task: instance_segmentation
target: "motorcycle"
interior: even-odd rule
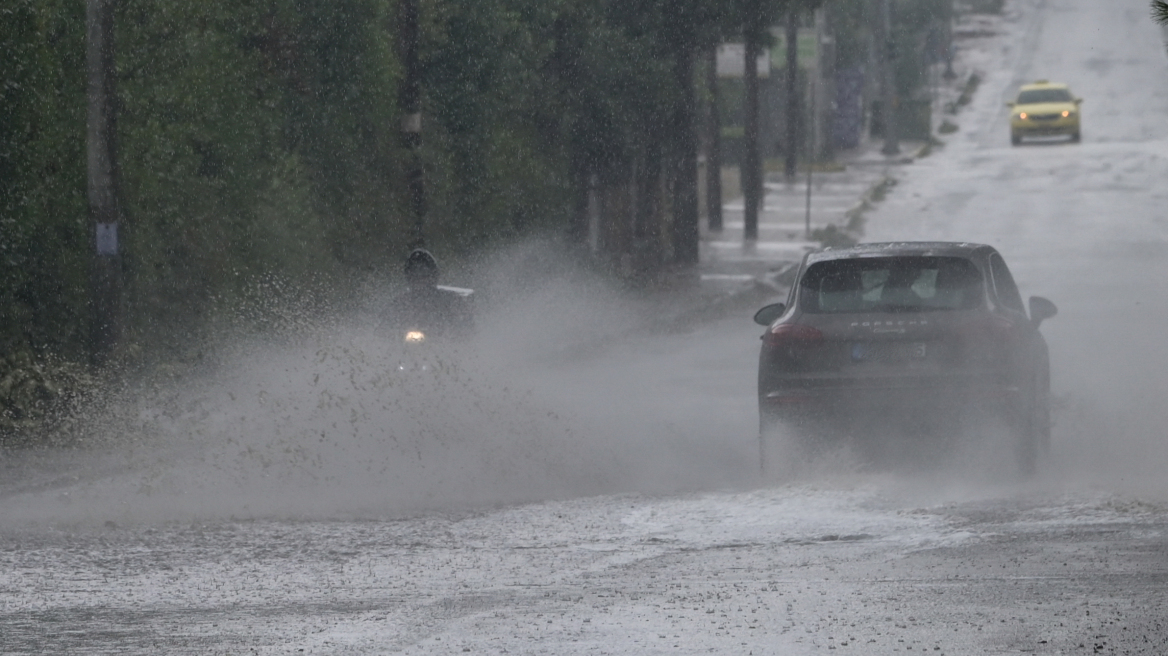
[[[473,290],[443,286],[436,287],[451,301],[450,307],[454,309],[449,316],[454,317],[455,325],[447,324],[444,330],[413,324],[408,325],[402,332],[401,353],[396,371],[406,374],[428,373],[452,370],[456,365],[457,342],[462,341],[468,334],[472,324],[470,305]]]
[[[419,329],[414,329],[405,330],[402,345],[402,352],[397,365],[397,371],[406,373],[427,372],[435,370],[432,349],[427,346],[425,332]]]

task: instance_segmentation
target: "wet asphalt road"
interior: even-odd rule
[[[898,172],[899,184],[867,220],[871,239],[965,239],[995,244],[1012,265],[1024,293],[1048,295],[1061,310],[1044,328],[1052,351],[1056,416],[1054,454],[1036,480],[1020,482],[994,469],[994,453],[962,453],[945,462],[873,471],[843,453],[789,479],[761,481],[755,467],[753,371],[758,331],[743,318],[729,318],[678,334],[639,337],[609,348],[544,357],[504,378],[458,380],[469,400],[443,415],[444,439],[423,431],[436,417],[425,413],[385,434],[387,389],[371,342],[245,359],[239,373],[134,416],[155,431],[106,456],[39,457],[24,479],[0,487],[0,654],[113,654],[708,654],[1168,654],[1168,435],[1168,365],[1163,342],[1168,286],[1168,190],[1168,62],[1144,0],[1018,0],[964,61],[986,74],[975,101],[954,119],[961,128],[938,152]],[[1084,144],[1009,145],[1003,104],[1022,81],[1061,78],[1084,98]]]
[[[295,653],[686,654],[934,653],[957,654],[1161,654],[1165,643],[1168,536],[1164,507],[1113,494],[1059,493],[994,485],[961,488],[932,478],[845,476],[760,490],[648,498],[633,495],[536,504],[495,511],[391,521],[267,521],[70,526],[4,535],[0,650],[4,653],[179,654]]]

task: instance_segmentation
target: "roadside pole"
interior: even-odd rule
[[[891,0],[879,0],[881,13],[879,23],[881,27],[882,46],[879,50],[881,54],[882,92],[884,143],[881,153],[888,156],[899,154],[897,110],[898,101],[895,84],[895,55],[891,15]]]
[[[683,47],[675,52],[673,67],[675,83],[684,93],[675,103],[671,115],[674,137],[667,151],[671,160],[667,175],[668,185],[671,189],[673,220],[672,230],[673,256],[675,263],[684,266],[698,265],[700,239],[698,197],[698,172],[697,168],[698,148],[696,111],[697,101],[695,90],[695,61],[697,52],[695,48]],[[658,265],[663,259],[659,256],[653,259]]]
[[[806,166],[807,170],[807,179],[805,213],[805,235],[808,240],[811,236],[811,215],[813,180],[813,172],[817,148],[816,129],[808,130]],[[809,116],[815,117],[817,85],[816,81],[817,75],[809,75]]]
[[[712,232],[721,232],[723,228],[721,170],[722,166],[721,141],[721,121],[719,105],[720,99],[717,66],[717,44],[708,50],[707,82],[709,101],[707,117],[706,189],[708,230]]]
[[[744,200],[744,241],[755,242],[758,238],[758,224],[762,198],[762,176],[759,146],[759,100],[758,59],[761,52],[760,40],[757,34],[749,32],[745,40],[744,74],[745,100],[743,169],[741,174]]]
[[[798,143],[800,97],[798,91],[798,10],[794,3],[788,3],[785,30],[786,64],[785,68],[786,82],[786,125],[784,169],[785,177],[788,182],[794,181],[797,171]]]
[[[401,123],[402,141],[408,152],[406,174],[410,213],[413,220],[410,248],[423,247],[425,243],[425,216],[427,208],[423,160],[421,155],[422,127],[420,80],[420,69],[418,53],[419,41],[419,0],[400,0],[399,11],[399,43],[404,69],[404,77],[399,92],[399,103],[402,114]]]
[[[93,228],[95,250],[91,276],[91,297],[90,356],[95,366],[105,364],[121,338],[122,326],[122,279],[119,240],[120,206],[116,135],[116,93],[114,71],[114,0],[87,0],[86,18],[87,114],[87,189],[88,211]]]

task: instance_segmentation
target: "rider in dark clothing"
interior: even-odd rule
[[[422,248],[416,248],[408,255],[404,270],[407,283],[407,291],[397,299],[391,312],[391,323],[401,330],[421,330],[428,337],[453,338],[465,337],[473,329],[473,315],[471,309],[471,290],[438,286],[438,268],[436,260],[430,252]]]

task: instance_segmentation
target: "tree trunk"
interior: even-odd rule
[[[655,269],[661,261],[661,227],[662,183],[663,175],[661,137],[656,134],[651,134],[643,151],[644,159],[637,168],[637,182],[635,190],[635,204],[631,240],[631,244],[626,244],[623,252],[628,256],[632,273],[639,274]]]
[[[87,40],[87,193],[90,218],[94,225],[95,251],[91,283],[92,321],[90,335],[90,351],[94,363],[99,365],[105,362],[120,339],[122,327],[122,277],[118,231],[121,215],[116,136],[116,97],[113,30],[114,26],[114,0],[87,0],[86,28]]]
[[[757,71],[757,62],[761,49],[759,37],[753,28],[748,26],[745,42],[744,80],[745,84],[744,150],[741,173],[744,201],[744,239],[748,241],[756,241],[758,237],[758,225],[762,191],[762,174],[759,147],[759,85]]]
[[[570,155],[570,171],[572,190],[574,195],[572,213],[569,218],[568,233],[568,241],[571,246],[584,250],[588,248],[590,237],[590,197],[592,189],[592,174],[587,164],[586,157],[579,144],[572,144],[572,149]]]
[[[399,89],[399,104],[402,115],[401,128],[403,144],[408,152],[406,179],[413,228],[410,240],[411,247],[421,247],[425,245],[424,227],[427,208],[423,160],[421,155],[422,125],[420,79],[421,74],[418,54],[420,29],[418,0],[401,0],[399,8],[400,33],[399,44],[404,71],[404,76]]]
[[[707,85],[710,98],[707,116],[707,138],[706,177],[708,229],[713,232],[720,232],[723,228],[721,171],[722,167],[721,139],[720,100],[716,64],[717,46],[715,45],[707,52]]]
[[[881,14],[879,21],[883,43],[880,49],[881,55],[882,109],[883,116],[884,142],[882,153],[886,155],[894,155],[900,153],[898,129],[898,102],[895,75],[895,56],[891,14],[891,0],[881,0]]]
[[[786,104],[785,113],[786,131],[784,149],[785,158],[784,167],[785,178],[789,181],[793,181],[797,173],[798,145],[803,141],[799,139],[800,117],[800,96],[798,82],[798,46],[797,42],[798,30],[798,12],[793,3],[788,5],[785,29],[786,51]]]
[[[565,116],[577,116],[568,120],[568,143],[569,173],[574,197],[572,211],[567,228],[567,237],[570,245],[583,251],[588,250],[592,245],[590,200],[593,196],[593,180],[597,167],[589,151],[590,139],[597,136],[588,134],[588,126],[578,111],[580,102],[577,88],[583,77],[580,67],[580,27],[569,11],[563,11],[555,19],[552,26],[552,37],[555,45],[550,59],[550,69],[556,79],[556,85]]]
[[[697,265],[699,255],[699,228],[697,158],[698,149],[695,117],[697,104],[694,83],[694,50],[682,45],[674,55],[674,79],[680,93],[674,107],[672,125],[673,137],[671,151],[670,181],[673,219],[672,232],[673,258],[675,263],[684,266]]]

